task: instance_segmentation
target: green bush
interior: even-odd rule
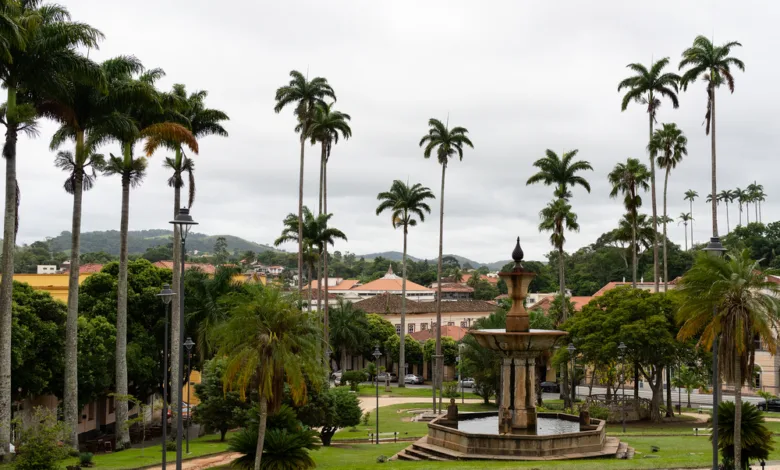
[[[449,398],[456,398],[460,396],[458,390],[457,381],[451,381],[449,382],[443,382],[443,390],[442,392],[444,397]]]
[[[317,432],[302,428],[297,431],[290,431],[286,429],[267,429],[265,436],[261,469],[284,470],[307,470],[317,466],[307,451],[319,449]],[[256,452],[258,433],[256,429],[244,429],[236,434],[230,439],[229,450],[243,454],[240,458],[233,463],[236,468],[253,469]]]
[[[371,414],[371,413],[367,411],[367,412],[364,413],[361,418],[361,421],[364,426],[368,426]]]
[[[177,446],[175,441],[171,439],[169,439],[166,443],[166,450],[169,452],[174,452],[177,450]]]
[[[343,373],[341,380],[341,384],[348,383],[352,391],[358,391],[359,385],[362,382],[367,380],[367,376],[364,371],[352,370]]]
[[[589,411],[590,417],[601,420],[607,420],[609,416],[609,409],[598,405],[589,405]]]
[[[60,468],[59,461],[67,457],[69,448],[60,444],[68,438],[67,428],[64,423],[58,421],[55,412],[39,406],[34,411],[30,426],[22,431],[16,447],[16,458],[14,462],[14,468],[18,470],[55,470]]]
[[[741,430],[742,448],[742,464],[739,469],[749,469],[749,460],[767,460],[773,448],[771,444],[772,440],[772,434],[764,424],[764,418],[756,406],[748,402],[742,402]],[[734,422],[735,406],[734,402],[724,402],[719,405],[718,416],[718,431],[719,439],[718,444],[722,454],[724,463],[729,462],[730,468],[734,468]]]
[[[84,452],[79,454],[79,465],[82,467],[91,467],[93,464],[93,459],[94,455],[90,452]]]

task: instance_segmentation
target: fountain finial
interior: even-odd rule
[[[523,251],[520,245],[520,238],[518,235],[516,245],[512,253],[512,257],[515,263],[514,270],[522,269],[521,263],[523,259],[524,255]]]

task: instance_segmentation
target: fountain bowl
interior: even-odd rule
[[[469,332],[481,346],[487,348],[498,351],[507,356],[518,353],[535,353],[540,354],[544,352],[552,350],[558,341],[569,333],[557,330],[543,330],[531,329],[526,332],[508,332],[504,329],[482,329]]]

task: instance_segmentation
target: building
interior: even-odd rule
[[[386,273],[383,277],[365,284],[361,284],[358,280],[351,279],[329,278],[328,283],[328,291],[352,302],[358,302],[365,299],[369,299],[385,293],[401,296],[402,292],[402,278],[394,274],[391,265]],[[435,291],[413,282],[407,279],[406,284],[406,298],[412,300],[420,302],[431,302],[435,300]],[[312,281],[309,285],[310,288],[316,291],[318,285],[318,281]]]
[[[542,310],[546,316],[554,300],[554,295],[543,296],[542,298],[533,304],[529,304],[527,308],[529,312],[533,310]],[[566,298],[574,304],[575,311],[581,311],[584,306],[594,297],[591,296],[572,296]]]
[[[41,275],[42,274],[56,274],[57,272],[57,266],[55,265],[37,265],[37,274]]]
[[[474,290],[472,287],[458,283],[441,283],[442,301],[463,300],[469,300],[473,298]],[[435,282],[431,287],[438,293],[438,286]]]

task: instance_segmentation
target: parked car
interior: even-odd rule
[[[377,379],[381,384],[381,382],[385,382],[389,379],[387,378],[388,374],[387,372],[381,372],[377,375]],[[397,382],[398,378],[397,374],[393,373],[389,373],[389,377],[390,382]]]
[[[762,402],[757,404],[757,408],[762,411],[780,411],[780,399],[774,398],[767,401]]]
[[[409,384],[423,384],[424,380],[423,381],[423,377],[413,374],[407,374],[404,379],[404,383]]]
[[[183,419],[187,420],[195,409],[196,405],[191,406],[185,402],[186,403],[182,403],[182,415]],[[171,407],[169,407],[168,412],[168,418],[172,418],[172,411]]]
[[[558,383],[554,382],[543,382],[540,384],[541,390],[542,392],[547,393],[559,393],[560,391],[560,387]]]
[[[469,388],[473,388],[475,385],[475,380],[472,378],[464,378],[459,382],[458,387]]]

